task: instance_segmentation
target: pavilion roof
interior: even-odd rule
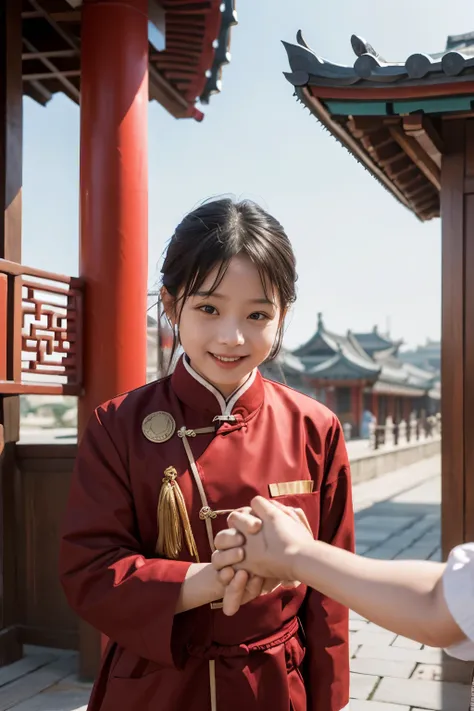
[[[442,120],[472,112],[474,108],[474,33],[448,37],[445,51],[433,54],[414,53],[401,62],[387,61],[366,41],[354,35],[350,40],[356,57],[352,66],[340,65],[323,59],[310,49],[299,31],[296,44],[285,43],[291,70],[284,75],[295,88],[295,95],[342,144],[403,204],[424,221],[439,216],[440,167],[443,148],[440,129]]]
[[[370,357],[350,331],[344,336],[328,331],[325,326],[322,314],[319,314],[317,331],[308,342],[299,347],[293,354],[303,362],[307,373],[316,377],[331,377],[344,379],[361,378],[376,379],[380,371],[380,367]]]
[[[236,15],[233,0],[159,0],[165,14],[166,49],[159,51],[149,44],[149,83],[150,99],[159,101],[175,118],[191,117],[201,121],[203,114],[196,106],[197,101],[208,103],[210,96],[220,91],[222,67],[230,61],[230,37],[232,25],[236,24]],[[24,93],[43,105],[49,101],[54,93],[63,92],[78,104],[80,96],[81,0],[21,0],[23,31],[23,81]]]
[[[299,360],[304,367],[304,374],[311,379],[343,383],[357,381],[372,383],[378,392],[384,393],[421,395],[432,389],[436,380],[436,373],[421,368],[402,361],[398,355],[398,351],[401,341],[395,341],[378,333],[376,327],[370,332],[356,334],[349,330],[345,336],[326,330],[322,314],[318,314],[317,332],[304,344],[293,352],[291,373],[296,374],[295,359]],[[290,373],[287,362],[283,360],[281,364],[284,373]]]
[[[403,341],[394,341],[387,335],[383,335],[379,333],[377,326],[374,326],[373,330],[369,332],[359,333],[354,333],[353,335],[358,342],[367,353],[372,356],[376,353],[383,353],[387,356],[397,352]]]

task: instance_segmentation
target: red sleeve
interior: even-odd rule
[[[341,711],[347,707],[349,702],[349,646],[348,609],[340,604],[314,590],[310,590],[305,601],[302,621],[306,636],[307,648],[304,672],[308,698],[308,711]],[[349,462],[340,423],[336,421],[328,436],[325,479],[322,487],[320,504],[321,516],[319,538],[328,543],[350,551],[354,551],[354,523]]]
[[[185,643],[182,639],[183,625],[179,622],[174,626],[176,604],[190,563],[184,562],[144,558],[139,541],[132,494],[126,464],[104,423],[104,411],[96,411],[90,422],[79,447],[64,523],[60,552],[60,578],[69,603],[79,616],[119,645],[140,656],[164,666],[175,666],[175,660],[181,658]]]

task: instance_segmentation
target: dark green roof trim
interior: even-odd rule
[[[428,113],[432,115],[438,113],[450,113],[470,111],[474,108],[474,95],[445,97],[430,99],[418,99],[398,101],[378,101],[328,100],[323,102],[328,111],[335,116],[382,116],[405,115],[418,112]]]

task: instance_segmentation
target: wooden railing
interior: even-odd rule
[[[81,279],[43,271],[5,260],[0,259],[0,394],[57,394],[80,395],[82,388],[82,323],[83,285]]]

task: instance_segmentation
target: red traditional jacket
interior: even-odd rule
[[[212,539],[225,525],[228,511],[248,505],[254,495],[273,496],[283,503],[304,509],[316,538],[353,551],[353,518],[349,464],[338,418],[312,398],[265,379],[256,371],[228,402],[182,358],[172,376],[117,397],[97,409],[80,443],[65,520],[60,559],[61,580],[70,604],[78,614],[110,639],[88,708],[94,711],[343,711],[349,704],[348,612],[343,606],[303,586],[291,591],[280,589],[244,605],[235,616],[228,618],[215,603],[175,615],[180,588],[193,559],[184,545],[177,561],[157,556],[157,506],[165,469],[175,467],[201,562],[210,561]]]

